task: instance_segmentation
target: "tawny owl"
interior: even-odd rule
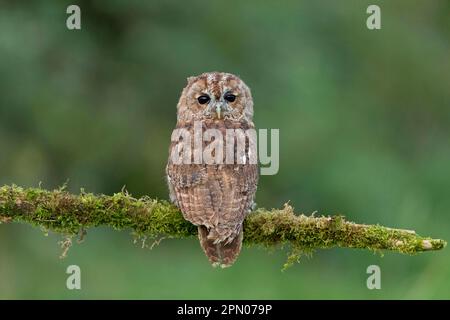
[[[192,147],[193,156],[188,155],[189,161],[174,162],[173,154],[179,154],[179,140],[172,139],[169,152],[169,159],[166,170],[171,201],[179,207],[185,219],[198,226],[198,234],[201,246],[213,266],[227,267],[233,264],[240,252],[243,236],[242,224],[245,218],[252,208],[258,181],[258,161],[250,161],[249,154],[245,153],[243,161],[239,161],[238,151],[236,145],[227,150],[232,152],[233,162],[225,161],[225,150],[223,154],[223,163],[208,161],[203,158],[201,162],[195,153],[199,148]],[[253,115],[253,101],[249,87],[239,77],[227,73],[211,72],[188,78],[187,86],[183,90],[177,106],[177,120],[176,129],[183,129],[190,137],[183,136],[187,145],[194,147],[196,135],[205,133],[210,129],[215,129],[227,137],[227,131],[239,129],[246,130],[254,130]],[[201,148],[206,148],[207,142],[204,136],[201,142]],[[246,140],[245,147],[246,152],[250,153],[249,141]],[[222,155],[214,154],[220,149],[216,149],[211,154],[222,160]],[[224,150],[229,145],[224,142],[223,146]],[[217,140],[216,135],[210,142]]]

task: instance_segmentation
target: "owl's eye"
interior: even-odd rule
[[[226,93],[228,94],[225,94],[224,99],[229,102],[234,102],[236,98],[236,95],[230,93]]]
[[[197,99],[200,105],[201,104],[205,104],[209,102],[210,101],[210,97],[207,95],[202,95],[197,98]]]

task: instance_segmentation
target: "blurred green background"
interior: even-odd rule
[[[279,207],[289,200],[299,213],[341,214],[354,221],[413,229],[418,233],[450,240],[450,49],[450,1],[437,1],[260,1],[114,1],[0,1],[0,184],[56,188],[68,180],[68,190],[78,193],[81,187],[90,192],[112,194],[124,187],[135,196],[168,197],[164,175],[171,131],[175,124],[176,103],[187,77],[207,71],[226,71],[240,75],[252,90],[255,103],[255,122],[259,128],[280,128],[280,169],[278,175],[261,177],[256,202],[263,207]],[[273,298],[277,299],[342,298],[396,299],[421,298],[450,298],[450,249],[411,257],[387,252],[383,257],[362,250],[336,249],[318,252],[282,273],[288,250],[267,251],[259,248],[244,248],[237,263],[227,270],[215,270],[209,265],[196,240],[165,240],[151,251],[133,243],[131,234],[103,228],[89,230],[85,242],[73,245],[67,258],[60,261],[59,235],[44,236],[42,231],[27,225],[0,224],[0,298],[157,298]],[[69,31],[66,27],[67,5],[78,4],[82,12],[82,31]],[[381,7],[382,30],[371,31],[366,28],[366,9],[370,3]],[[66,290],[66,267],[73,264],[81,266],[82,290]],[[366,267],[379,264],[382,274],[382,290],[366,289]]]

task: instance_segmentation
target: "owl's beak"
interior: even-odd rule
[[[209,106],[208,108],[208,112],[216,119],[223,119],[224,113],[227,110],[226,105],[225,103],[218,101]]]
[[[221,119],[221,108],[222,110],[221,104],[218,104],[216,107],[216,112],[218,119]]]
[[[223,118],[223,113],[226,109],[225,103],[218,101],[212,105],[210,110],[215,114],[215,118],[219,119]]]

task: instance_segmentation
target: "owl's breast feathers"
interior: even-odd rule
[[[258,179],[258,165],[249,163],[243,164],[173,164],[170,156],[166,169],[171,199],[180,209],[187,220],[196,225],[203,226],[209,229],[209,239],[219,242],[231,242],[240,232],[243,221],[251,209],[256,191]],[[217,121],[203,121],[203,132],[208,129],[213,128],[220,130],[224,138],[226,129],[241,129],[245,130],[253,128],[253,124],[245,122]],[[192,122],[177,123],[177,128],[185,128],[193,135],[194,126]],[[171,142],[169,153],[172,154],[172,149],[176,146],[177,142]]]

